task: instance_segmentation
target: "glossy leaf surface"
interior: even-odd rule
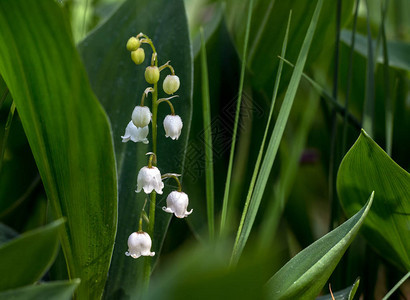
[[[62,9],[56,2],[51,0],[38,1],[28,0],[7,1],[1,0],[0,5],[0,71],[13,97],[40,174],[55,217],[65,216],[67,220],[62,238],[62,245],[71,278],[81,278],[82,282],[77,290],[77,297],[95,299],[101,296],[106,279],[111,257],[116,229],[117,192],[116,187],[116,174],[112,139],[107,118],[91,89],[83,66],[72,40],[71,31]]]
[[[71,281],[60,281],[49,283],[43,283],[43,284],[27,286],[20,288],[12,290],[8,290],[0,293],[0,299],[24,300],[29,299],[35,299],[42,300],[40,299],[55,300],[68,300],[72,299],[75,290],[79,284],[81,280],[75,279]]]
[[[344,223],[315,242],[303,250],[294,257],[286,264],[268,281],[267,285],[271,299],[310,299],[317,296],[346,250],[357,234],[365,218],[369,211],[373,201],[373,192],[368,201],[364,207],[352,217]]]
[[[63,220],[58,220],[44,227],[31,231],[27,232],[16,238],[0,245],[0,291],[16,288],[25,285],[34,283],[42,277],[54,260],[57,254],[59,243],[59,232],[63,227]]]
[[[351,215],[359,206],[363,205],[362,197],[371,190],[375,190],[375,198],[373,207],[363,226],[363,232],[365,237],[378,253],[401,269],[410,271],[410,231],[409,227],[410,221],[410,175],[393,161],[363,130],[359,138],[343,159],[338,172],[337,187],[340,201],[347,215]]]

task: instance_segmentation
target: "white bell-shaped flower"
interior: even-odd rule
[[[145,106],[136,106],[133,111],[132,114],[132,121],[136,127],[141,127],[141,128],[146,126],[150,123],[152,114],[151,113],[149,107]]]
[[[130,235],[128,239],[128,251],[124,253],[126,254],[124,255],[130,256],[135,259],[141,256],[154,256],[156,252],[151,252],[152,241],[148,233],[141,231],[137,232],[135,232]]]
[[[167,204],[167,207],[163,207],[163,211],[170,213],[174,213],[175,217],[182,218],[186,217],[192,213],[193,209],[191,209],[188,213],[187,209],[189,201],[187,194],[183,192],[173,191],[168,196],[166,200]]]
[[[140,192],[142,188],[146,194],[150,194],[154,189],[159,195],[163,193],[162,189],[164,188],[164,184],[162,181],[160,172],[158,168],[154,167],[154,166],[150,168],[151,167],[144,166],[146,167],[141,168],[138,174],[137,181],[137,188],[136,192]]]
[[[125,132],[124,136],[121,136],[122,140],[124,143],[129,141],[130,140],[134,142],[141,142],[145,144],[148,144],[149,142],[147,138],[148,132],[149,134],[149,130],[148,126],[142,127],[144,128],[139,128],[134,125],[132,121],[130,121],[127,126]]]
[[[180,136],[183,125],[181,118],[177,115],[167,115],[164,120],[163,122],[164,130],[165,128],[166,137],[169,137],[174,140],[178,140],[179,136]]]

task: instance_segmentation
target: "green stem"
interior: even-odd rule
[[[182,186],[179,179],[178,180],[178,176],[182,176],[179,174],[167,173],[163,175],[162,174],[161,179],[172,178],[177,182],[178,186],[178,190],[176,191],[181,192],[182,192]]]
[[[157,158],[157,119],[158,105],[157,101],[158,95],[157,83],[155,83],[153,88],[152,95],[152,138],[153,152]],[[150,203],[149,216],[148,233],[152,239],[153,238],[154,230],[155,218],[156,196],[156,192],[152,190]],[[143,275],[143,287],[144,291],[147,291],[149,286],[151,271],[152,257],[149,256],[145,257]],[[155,48],[151,41],[150,44],[154,52]],[[155,59],[155,65],[158,66],[158,59]],[[157,164],[157,160],[153,162],[155,166]]]
[[[171,75],[175,75],[175,72],[173,68],[169,63],[171,61],[169,61],[163,65],[159,67],[159,71],[161,71],[166,68],[169,68],[171,72]]]

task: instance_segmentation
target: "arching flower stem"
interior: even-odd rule
[[[159,71],[163,71],[162,70],[168,67],[170,70],[171,71],[171,75],[175,75],[175,72],[173,67],[169,64],[171,62],[169,61],[168,60],[165,64],[159,67]]]
[[[146,198],[143,206],[143,207],[141,211],[139,222],[139,226],[138,231],[141,232],[142,232],[142,231],[143,215],[145,211],[145,206],[147,202],[147,200]]]
[[[158,105],[163,102],[167,102],[170,107],[171,111],[171,115],[175,115],[175,111],[173,106],[171,102],[169,100],[176,97],[180,97],[178,95],[174,95],[174,96],[167,98],[162,98],[158,100],[157,99],[157,103]]]
[[[177,192],[178,190],[178,192],[182,192],[182,186],[179,179],[177,178],[182,175],[180,174],[170,173],[166,173],[161,176],[162,179],[171,178],[172,178],[177,181],[178,186]]]
[[[148,89],[147,87],[143,93],[141,100],[141,102],[140,106],[144,106],[144,101],[146,97],[148,97],[149,92],[153,93],[152,92],[155,90],[151,87],[148,87]]]

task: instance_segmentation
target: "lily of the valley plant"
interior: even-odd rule
[[[150,44],[152,51],[151,64],[145,69],[145,79],[147,83],[151,85],[146,88],[142,95],[141,101],[134,109],[131,115],[131,120],[126,127],[124,136],[122,136],[123,142],[134,141],[152,145],[152,151],[147,153],[149,157],[147,165],[142,167],[139,171],[137,179],[137,186],[136,193],[143,192],[150,195],[150,203],[149,216],[144,212],[145,204],[142,209],[139,221],[139,227],[137,232],[132,232],[128,239],[128,250],[125,254],[134,258],[138,258],[141,256],[154,256],[156,252],[151,252],[152,241],[151,238],[154,228],[154,223],[149,220],[155,220],[155,212],[156,194],[163,194],[164,183],[161,181],[167,178],[173,178],[178,183],[178,190],[170,193],[167,198],[167,207],[163,207],[163,210],[168,213],[172,213],[179,218],[183,218],[192,213],[192,210],[186,211],[189,203],[188,195],[182,192],[182,187],[178,178],[180,174],[168,173],[162,175],[158,167],[157,146],[157,113],[159,104],[165,102],[169,105],[170,110],[170,114],[164,118],[163,124],[166,136],[173,140],[177,140],[181,134],[183,123],[181,117],[175,114],[175,111],[171,101],[176,95],[166,98],[162,98],[158,99],[158,82],[160,78],[160,72],[167,68],[171,71],[171,75],[167,75],[163,82],[162,88],[166,94],[171,95],[175,93],[180,87],[180,81],[169,61],[158,68],[158,55],[152,41],[147,35],[140,33],[135,37],[131,37],[128,41],[126,47],[131,53],[131,58],[134,63],[138,65],[145,61],[145,52],[141,45],[146,44]],[[144,101],[148,98],[149,92],[152,95],[151,108],[145,105]],[[150,122],[152,125],[152,141],[148,141],[149,127]],[[148,222],[148,227],[147,232],[143,231],[143,218]],[[145,266],[145,271],[150,270],[152,264],[147,260]],[[151,272],[143,272],[148,275]]]

